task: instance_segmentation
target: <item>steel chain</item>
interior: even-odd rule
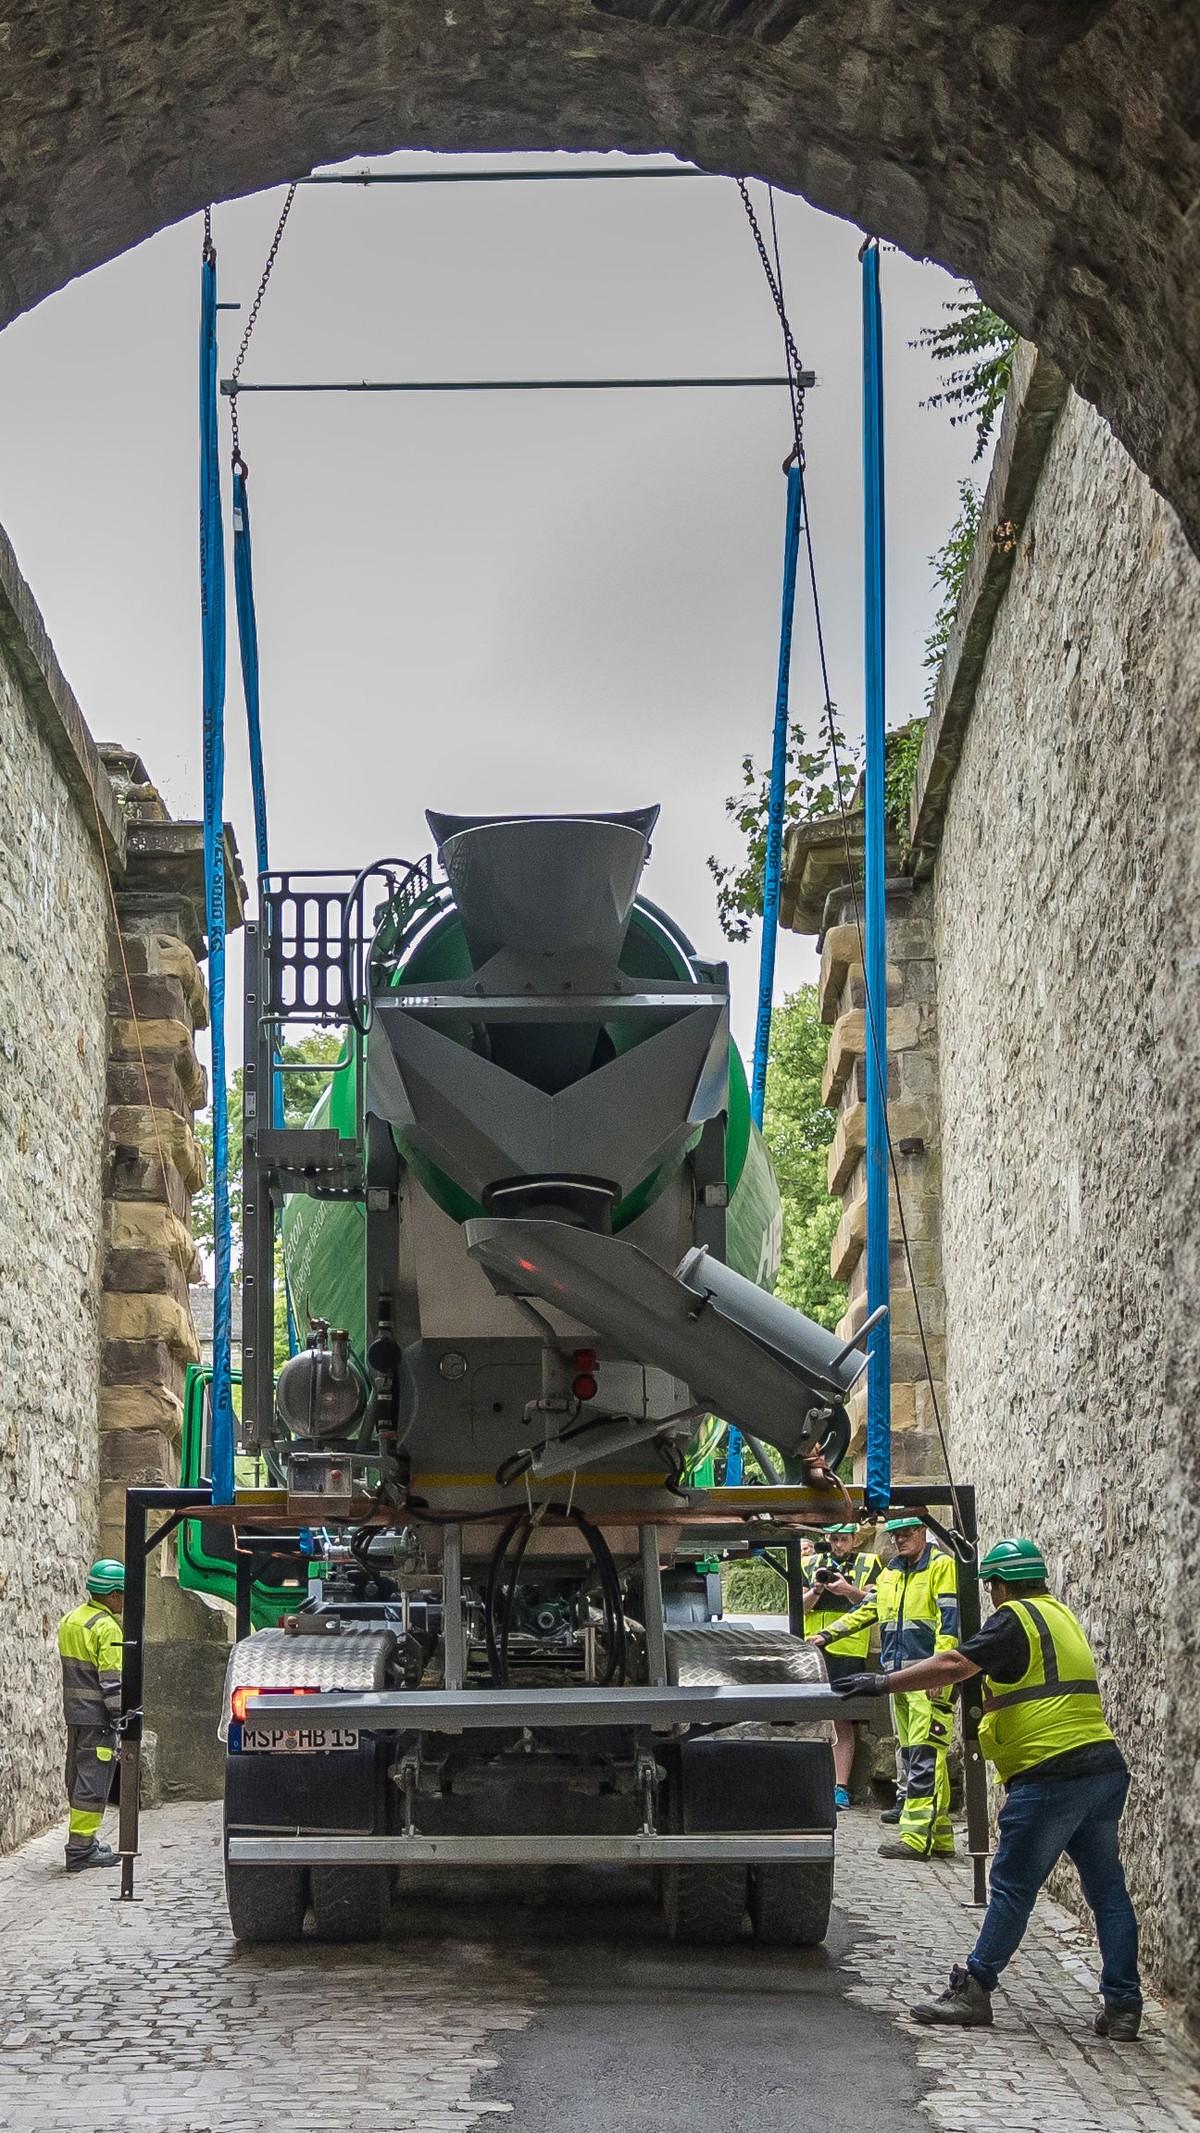
[[[272,273],[284,231],[296,194],[298,181],[293,181],[289,187],[254,299],[250,309],[232,370],[230,404],[233,458],[235,466],[245,472],[245,464],[240,453],[238,416],[238,381],[266,289]]]
[[[803,469],[804,386],[800,383],[803,368],[788,317],[781,286],[771,262],[745,179],[737,178],[736,182],[782,330],[791,384],[796,461]]]

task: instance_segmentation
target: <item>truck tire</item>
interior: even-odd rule
[[[663,1909],[669,1936],[673,1941],[697,1945],[727,1945],[741,1939],[747,1903],[747,1870],[745,1865],[694,1864],[669,1867],[663,1872]]]
[[[388,1869],[382,1867],[362,1866],[314,1866],[311,1870],[312,1900],[317,1936],[325,1942],[343,1943],[378,1940],[384,1932],[389,1912],[390,1885]]]
[[[802,1864],[761,1864],[751,1870],[749,1899],[750,1917],[755,1938],[761,1945],[780,1947],[810,1947],[820,1945],[827,1937],[833,1890],[833,1861],[821,1861]]]
[[[294,1942],[301,1939],[307,1908],[306,1874],[302,1867],[242,1865],[233,1866],[227,1860],[225,1866],[226,1897],[231,1927],[236,1940],[247,1945]]]

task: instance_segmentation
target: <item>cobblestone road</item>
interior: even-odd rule
[[[972,1936],[967,1865],[920,1869],[883,1865],[875,1856],[879,1825],[865,1812],[843,1822],[838,1871],[839,1917],[829,1956],[765,1957],[748,1947],[725,1957],[667,1947],[649,1901],[599,1876],[590,1905],[565,1929],[553,1891],[474,1895],[414,1904],[403,1934],[381,1949],[238,1949],[229,1936],[222,1897],[218,1810],[173,1806],[145,1817],[141,1903],[114,1904],[115,1874],[63,1877],[58,1831],[0,1863],[5,1985],[0,2004],[0,2126],[7,2133],[277,2133],[446,2133],[491,2125],[525,2133],[594,2127],[597,2133],[675,2133],[796,2123],[796,2116],[835,2127],[850,2066],[857,2128],[924,2123],[949,2133],[1167,2133],[1200,2126],[1196,2065],[1167,2015],[1151,2006],[1142,2045],[1120,2048],[1090,2037],[1095,1953],[1068,1914],[1046,1903],[1013,1970],[993,2030],[964,2037],[917,2031],[904,2012],[915,1991],[941,1978]]]
[[[965,2034],[924,2030],[907,2020],[907,2007],[930,1986],[941,1989],[952,1964],[970,1951],[980,1914],[969,1907],[972,1876],[968,1859],[930,1866],[887,1865],[876,1857],[878,1832],[872,1816],[856,1812],[840,1824],[836,1901],[857,1934],[846,1967],[858,1976],[848,1989],[857,2004],[890,2015],[915,2043],[918,2064],[933,2081],[923,2107],[944,2133],[1163,2133],[1200,2128],[1200,2064],[1176,2023],[1154,2001],[1148,2001],[1140,2041],[1121,2047],[1093,2037],[1090,2025],[1097,2006],[1098,1953],[1091,1938],[1065,1908],[1040,1898],[1029,1933],[994,1999],[994,2027]]]

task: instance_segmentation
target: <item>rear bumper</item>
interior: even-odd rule
[[[823,1863],[835,1857],[832,1834],[759,1832],[729,1832],[548,1835],[231,1835],[226,1842],[230,1865],[287,1866],[301,1865],[450,1866],[533,1866],[611,1864],[662,1866],[703,1863]]]

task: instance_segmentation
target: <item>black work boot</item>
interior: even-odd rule
[[[920,2024],[964,2027],[991,2026],[994,2020],[990,1994],[968,1969],[956,1965],[952,1970],[947,1988],[938,1996],[915,2004],[910,2010],[912,2018]]]
[[[1141,2006],[1104,2002],[1102,2009],[1094,2018],[1093,2028],[1096,2035],[1114,2041],[1135,2041],[1139,2036],[1142,2014]]]
[[[90,1868],[115,1866],[119,1864],[119,1855],[108,1846],[97,1841],[87,1853],[67,1854],[66,1869],[67,1873],[76,1873]]]
[[[883,1810],[880,1814],[879,1819],[882,1824],[895,1825],[900,1823],[903,1802],[897,1801],[894,1805]]]

